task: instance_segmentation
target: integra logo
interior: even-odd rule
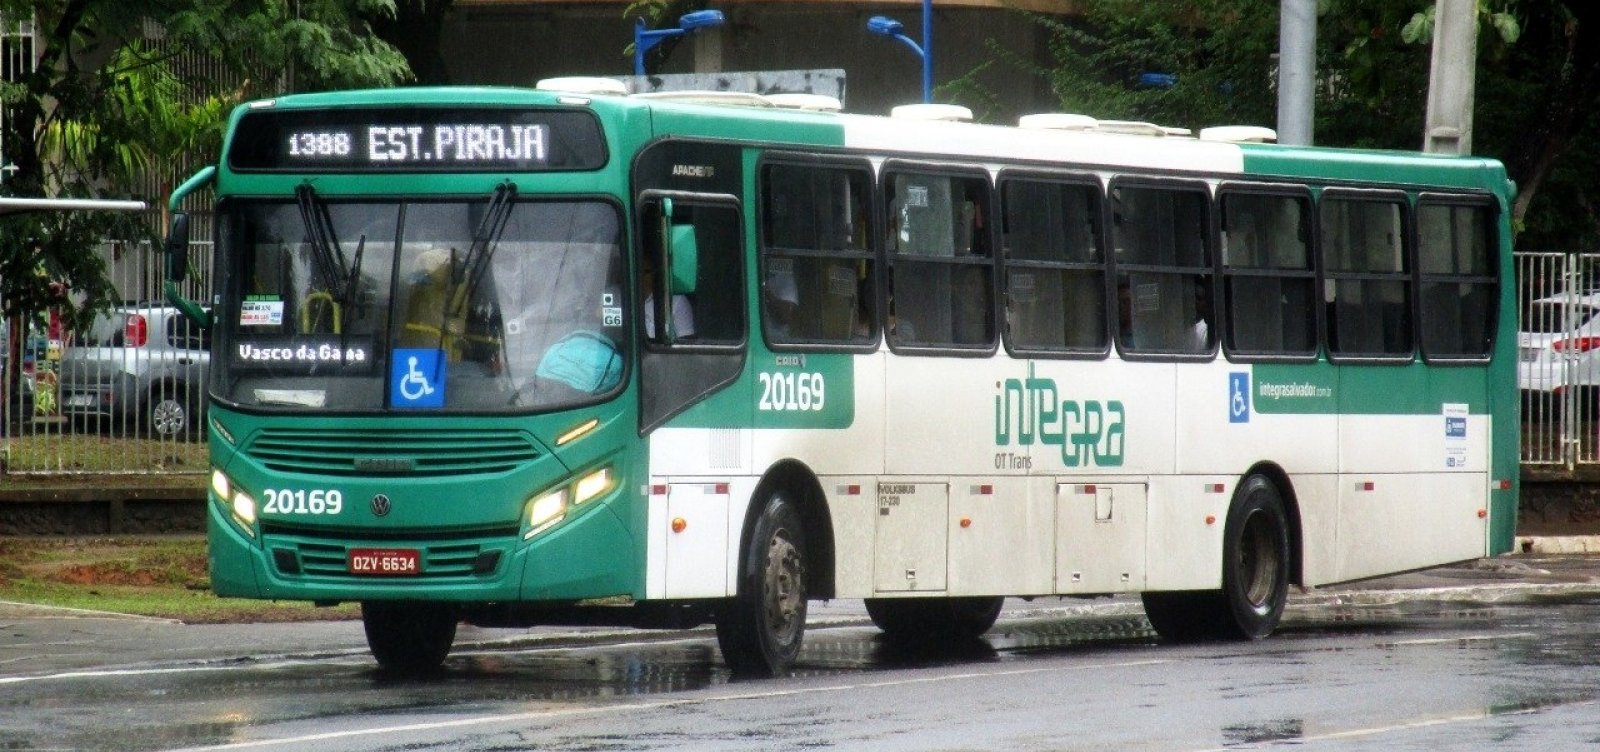
[[[1007,379],[996,384],[995,407],[995,441],[998,446],[1030,446],[1036,444],[1059,446],[1063,465],[1067,467],[1089,466],[1114,467],[1123,465],[1124,447],[1125,408],[1119,400],[1108,401],[1061,399],[1054,379],[1034,377],[1034,364],[1029,363],[1027,379]]]

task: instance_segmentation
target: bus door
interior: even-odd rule
[[[641,432],[647,432],[737,379],[744,364],[748,317],[744,293],[743,234],[738,200],[730,195],[647,190],[639,196],[640,236],[635,307],[641,346]]]

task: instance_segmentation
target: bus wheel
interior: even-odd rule
[[[807,610],[805,543],[800,514],[780,491],[768,498],[751,531],[749,547],[739,568],[737,594],[720,608],[715,622],[718,640],[724,659],[736,676],[769,676],[785,671],[797,656],[803,640]]]
[[[960,598],[918,598],[866,599],[865,606],[871,620],[888,638],[905,641],[933,640],[958,642],[976,639],[991,628],[996,621],[1004,602],[1004,597],[964,597]]]
[[[1224,537],[1223,595],[1228,609],[1222,621],[1226,638],[1260,639],[1271,633],[1280,621],[1287,599],[1290,559],[1288,525],[1280,493],[1275,484],[1263,476],[1252,475],[1240,486],[1230,507]]]
[[[370,650],[382,669],[403,675],[419,675],[437,670],[451,649],[457,626],[458,612],[449,605],[408,602],[362,602],[361,607],[363,624]]]
[[[1180,642],[1215,638],[1238,639],[1260,639],[1271,633],[1280,620],[1286,603],[1289,575],[1289,547],[1287,517],[1277,487],[1263,476],[1249,476],[1234,494],[1224,532],[1222,587],[1221,591],[1187,592],[1153,592],[1141,594],[1146,614],[1156,632],[1165,640]]]

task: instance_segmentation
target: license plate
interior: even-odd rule
[[[420,573],[420,557],[417,549],[384,549],[358,548],[349,550],[347,561],[348,570],[351,574],[374,575],[416,575]]]
[[[1542,351],[1538,348],[1521,348],[1521,360],[1524,362],[1534,362],[1538,360]]]
[[[66,399],[64,404],[68,407],[87,407],[93,405],[94,401],[94,394],[73,394]]]

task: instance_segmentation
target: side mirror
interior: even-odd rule
[[[179,212],[172,216],[169,232],[164,244],[167,263],[166,275],[168,280],[174,282],[181,282],[186,278],[189,265],[189,218],[187,214]]]

